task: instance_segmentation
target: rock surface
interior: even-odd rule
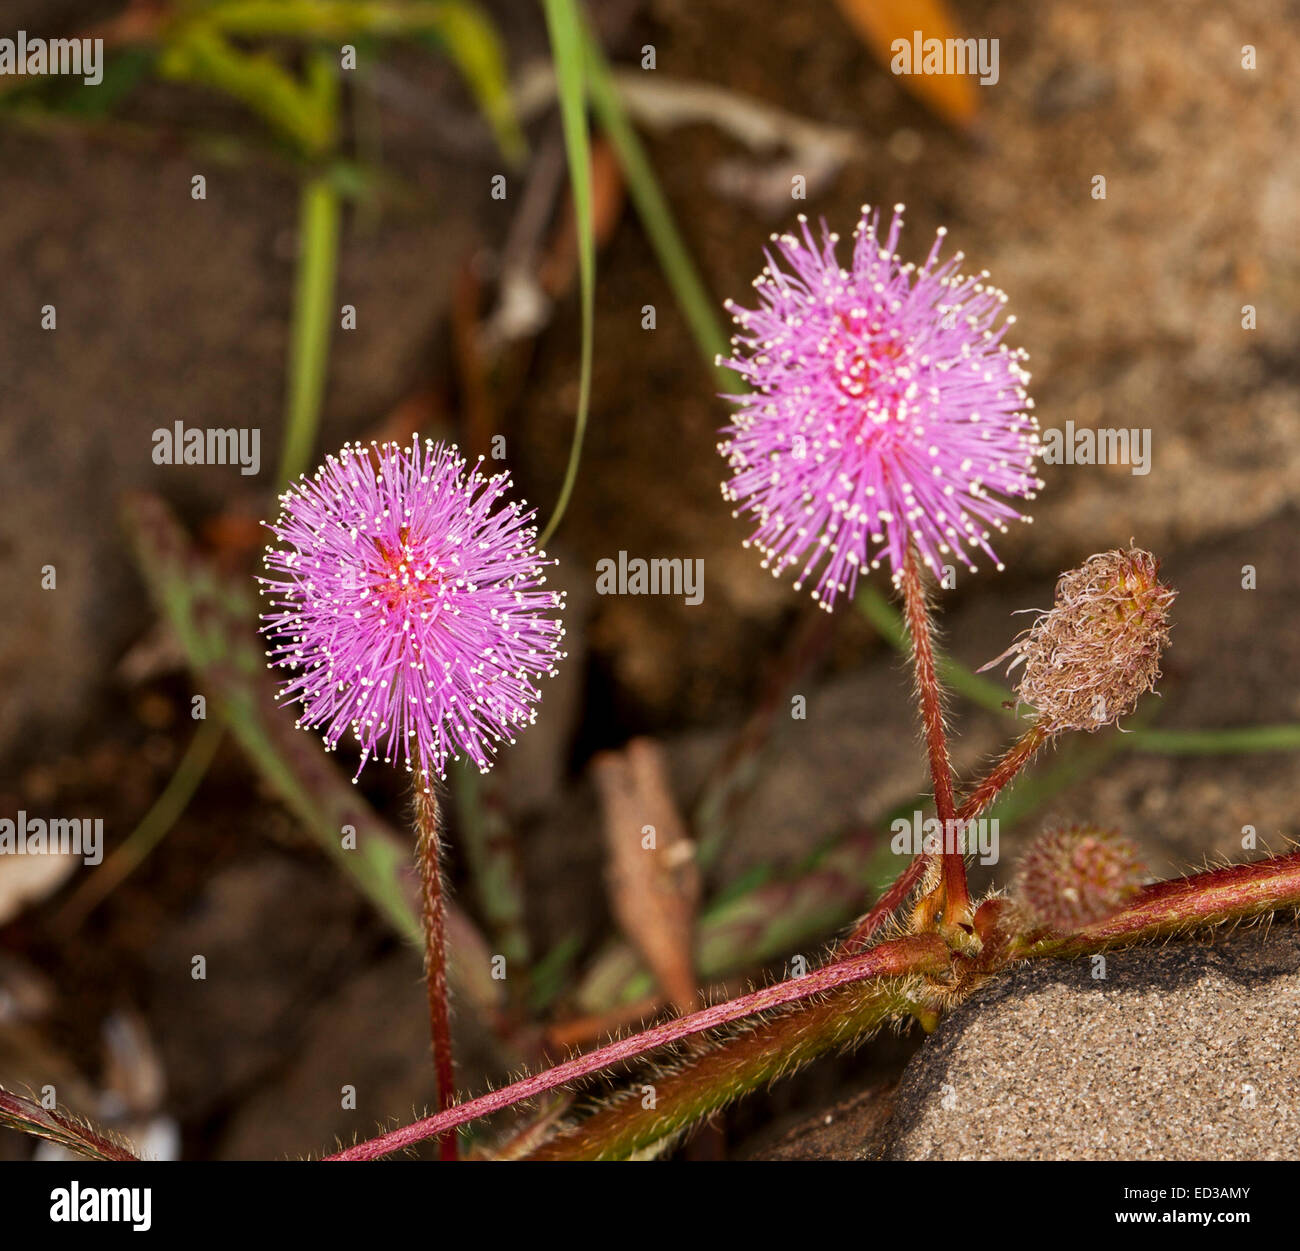
[[[989,1159],[1200,1160],[1295,1159],[1300,1150],[1300,934],[1274,926],[1269,934],[1254,928],[1211,946],[1182,942],[1109,953],[1103,979],[1093,978],[1091,960],[1029,964],[995,981],[952,1014],[912,1057],[899,1084],[877,1083],[832,1105],[763,1148],[767,1159]]]
[[[1210,947],[1182,943],[1108,954],[1104,980],[1094,978],[1090,960],[1027,966],[996,982],[954,1014],[913,1058],[900,1085],[883,1155],[889,1159],[1294,1159],[1300,1150],[1300,935],[1276,929],[1266,937],[1256,929]]]

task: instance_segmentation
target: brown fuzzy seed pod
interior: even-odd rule
[[[1160,658],[1169,641],[1169,611],[1176,593],[1158,580],[1159,562],[1142,548],[1100,553],[1058,579],[1054,609],[1041,615],[1010,649],[1025,668],[1016,692],[1020,701],[1036,709],[1041,727],[1052,735],[1068,730],[1095,731],[1132,712],[1140,696],[1153,689],[1160,674]]]
[[[1083,824],[1045,830],[1030,846],[1019,863],[1013,889],[1014,904],[1032,926],[1065,934],[1114,915],[1137,891],[1147,873],[1135,846],[1117,832]]]

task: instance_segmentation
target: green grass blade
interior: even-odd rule
[[[309,468],[319,422],[327,374],[340,230],[340,198],[333,179],[323,173],[309,179],[301,189],[299,223],[299,253],[289,361],[284,443],[278,481],[282,488]]]
[[[270,54],[238,48],[207,20],[197,20],[176,28],[157,63],[162,78],[214,89],[238,100],[257,114],[305,156],[320,157],[332,149],[337,138],[338,116],[332,93],[321,93],[313,82],[302,83]]]
[[[531,951],[527,923],[522,862],[517,837],[502,800],[499,771],[484,776],[472,762],[466,760],[458,766],[452,791],[465,861],[493,951],[506,957],[512,991],[527,983]]]
[[[414,0],[406,4],[380,0],[229,0],[203,12],[200,20],[218,30],[244,39],[283,38],[337,42],[366,38],[413,39],[433,42],[454,61],[491,128],[502,152],[512,164],[521,161],[528,148],[512,106],[504,47],[495,27],[481,8],[470,0]]]
[[[543,0],[552,49],[575,214],[579,258],[582,334],[579,398],[574,433],[567,469],[555,509],[538,542],[543,548],[555,532],[567,508],[576,479],[587,423],[590,397],[594,331],[595,253],[590,147],[587,125],[582,22],[574,0]]]
[[[1122,737],[1121,745],[1133,750],[1174,755],[1244,754],[1270,752],[1288,752],[1300,750],[1300,724],[1291,723],[1220,729],[1175,730],[1138,730]]]

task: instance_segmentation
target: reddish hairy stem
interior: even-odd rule
[[[1225,867],[1150,885],[1116,915],[1064,936],[1041,937],[1022,943],[1020,955],[1062,957],[1086,954],[1132,942],[1165,936],[1196,927],[1245,918],[1300,905],[1300,851],[1262,861]]]
[[[1035,724],[1007,751],[985,778],[980,781],[956,811],[956,821],[961,822],[975,820],[1051,737]],[[905,900],[920,882],[931,858],[924,854],[916,856],[840,946],[839,953],[849,953],[861,949]]]
[[[431,1045],[436,1078],[438,1106],[441,1112],[451,1107],[455,1097],[455,1079],[448,1006],[445,929],[445,905],[440,861],[441,841],[441,813],[431,778],[419,773],[416,782],[415,813],[417,852],[421,881],[422,916],[425,939],[425,974],[429,1013]],[[457,1156],[456,1134],[448,1133],[439,1138],[439,1153],[442,1160],[455,1160]]]
[[[827,1027],[840,1027],[839,1043],[851,1043],[882,1022],[883,1013],[922,1015],[904,987],[899,987],[891,1004],[866,1000],[869,982],[862,987],[847,987],[727,1040],[656,1079],[656,1107],[644,1110],[634,1098],[608,1102],[588,1119],[537,1149],[529,1159],[624,1158],[710,1114],[730,1100],[795,1069],[833,1045]],[[1106,924],[1052,941],[1026,942],[1007,932],[998,919],[1012,920],[1004,899],[987,900],[974,920],[983,944],[975,958],[955,956],[955,968],[967,970],[968,978],[960,976],[952,991],[959,999],[1001,968],[1024,957],[1078,954],[1173,932],[1179,928],[1300,904],[1299,853],[1270,862],[1207,873],[1147,890],[1134,907]],[[877,992],[887,997],[886,982]]]
[[[919,935],[884,943],[859,956],[814,970],[810,973],[664,1023],[544,1070],[540,1073],[332,1155],[327,1160],[371,1160],[447,1132],[464,1124],[696,1034],[854,982],[915,972],[939,972],[948,967],[949,955],[943,942],[937,935]]]
[[[925,854],[918,854],[910,863],[845,940],[838,947],[835,954],[841,956],[861,949],[906,899],[921,880],[931,858]]]
[[[840,1000],[851,982],[906,973],[939,973],[947,967],[950,958],[939,935],[919,935],[880,945],[863,955],[822,968],[803,978],[661,1025],[440,1114],[346,1150],[330,1159],[374,1159],[470,1121],[697,1032],[834,988],[835,994],[807,1008],[806,1015],[847,1010]],[[1069,935],[1022,939],[1000,949],[986,973],[1016,959],[1083,955],[1132,942],[1161,937],[1188,928],[1300,906],[1300,851],[1269,860],[1210,871],[1145,888],[1131,905],[1113,917]],[[667,1085],[689,1086],[696,1068],[726,1066],[729,1056],[738,1070],[730,1075],[731,1086],[743,1093],[745,1074],[751,1066],[766,1081],[779,1074],[782,1065],[761,1046],[765,1028],[731,1039],[668,1077],[655,1116],[667,1117]],[[985,954],[993,953],[993,943],[986,941]],[[569,1149],[557,1142],[556,1152]]]
[[[887,1023],[910,1016],[933,1021],[933,1011],[913,997],[920,979],[886,978],[847,984],[767,1018],[756,1018],[752,1028],[742,1029],[676,1064],[655,1069],[640,1079],[655,1091],[654,1105],[643,1108],[641,1099],[625,1097],[638,1089],[624,1085],[622,1095],[602,1101],[590,1114],[539,1144],[526,1158],[530,1161],[564,1161],[626,1159],[657,1143],[665,1144],[737,1099],[794,1072],[827,1052],[854,1046]]]
[[[127,1143],[101,1131],[88,1122],[57,1109],[49,1109],[31,1099],[0,1088],[0,1127],[7,1128],[55,1143],[86,1158],[125,1162],[137,1162],[139,1158]]]
[[[938,816],[944,831],[955,829],[956,809],[952,771],[945,734],[941,689],[936,673],[930,617],[915,548],[909,545],[902,578],[906,620],[912,643],[913,661]],[[964,854],[957,851],[942,855],[945,921],[950,924],[966,924],[972,912],[967,883]]]
[[[972,821],[982,813],[1049,739],[1050,735],[1038,724],[1034,724],[1012,745],[989,773],[980,781],[963,802],[957,814],[958,821]]]
[[[907,624],[912,643],[913,661],[938,815],[945,823],[955,817],[955,800],[951,765],[947,747],[942,704],[942,692],[936,673],[929,612],[914,547],[909,549],[902,579]]]

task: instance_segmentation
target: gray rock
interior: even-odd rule
[[[1276,929],[1266,937],[1256,929],[1210,947],[1179,943],[1108,954],[1105,980],[1094,980],[1089,959],[1028,965],[992,983],[950,1016],[910,1061],[900,1086],[882,1154],[894,1159],[1294,1159],[1300,1151],[1300,936]]]

